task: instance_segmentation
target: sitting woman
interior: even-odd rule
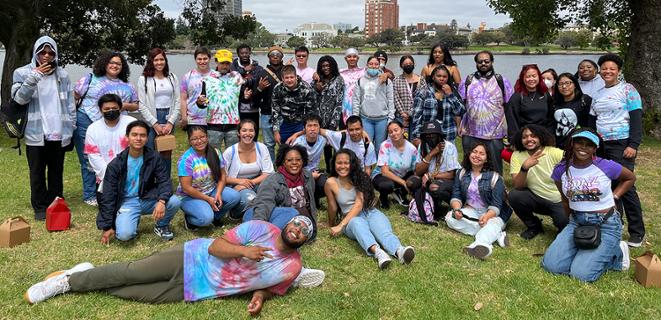
[[[411,262],[416,254],[411,246],[402,246],[397,236],[393,233],[391,225],[387,217],[380,211],[374,208],[375,193],[368,176],[362,169],[360,161],[352,150],[340,149],[333,159],[330,171],[331,176],[325,185],[325,191],[328,201],[328,216],[329,224],[334,226],[329,229],[332,236],[339,236],[342,232],[348,237],[357,241],[366,253],[375,257],[381,270],[387,268],[391,260],[390,255],[396,256],[403,265]],[[340,222],[335,226],[336,219]]]
[[[505,189],[502,177],[493,170],[487,147],[479,141],[465,154],[462,164],[462,169],[458,170],[454,182],[453,194],[450,203],[452,210],[444,217],[448,227],[462,233],[476,237],[475,241],[463,249],[468,255],[483,260],[491,255],[493,248],[492,243],[496,241],[502,247],[507,246],[508,242],[504,229],[511,212],[504,207],[510,208],[504,203]]]
[[[256,133],[256,123],[249,119],[245,119],[240,122],[238,128],[239,142],[226,149],[223,153],[223,159],[226,166],[227,176],[226,180],[228,185],[240,193],[240,203],[230,211],[229,216],[233,219],[241,219],[242,216],[248,204],[255,198],[259,184],[263,182],[270,174],[274,172],[272,161],[267,148],[263,143],[254,141]]]
[[[602,141],[593,129],[583,128],[574,131],[568,140],[564,160],[554,168],[552,178],[561,194],[568,215],[571,215],[568,225],[561,231],[546,251],[542,261],[542,267],[549,272],[557,274],[566,274],[586,282],[596,281],[606,270],[627,270],[630,266],[628,245],[625,241],[620,241],[623,229],[621,217],[615,206],[615,200],[620,198],[633,186],[635,179],[633,172],[614,161],[594,156]],[[594,249],[582,249],[577,247],[574,238],[574,231],[580,226],[600,224],[600,244]],[[611,183],[618,181],[617,187],[612,191]]]
[[[393,121],[388,124],[387,129],[389,138],[381,144],[378,155],[377,167],[372,174],[375,188],[379,191],[379,197],[382,209],[388,209],[390,205],[388,198],[389,194],[393,193],[397,201],[400,205],[408,205],[407,198],[406,179],[414,173],[417,154],[417,148],[411,143],[405,139],[403,125],[398,121]]]
[[[238,192],[231,188],[225,187],[225,182],[226,173],[218,151],[208,144],[208,137],[206,128],[202,126],[189,126],[188,131],[188,139],[191,146],[181,157],[178,162],[178,173],[180,183],[175,193],[181,198],[181,208],[186,215],[184,220],[186,229],[193,231],[203,226],[215,225],[222,226],[222,217],[230,210],[239,204],[240,196]]]

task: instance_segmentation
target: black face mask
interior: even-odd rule
[[[402,68],[404,72],[404,73],[408,74],[412,73],[415,67],[414,65],[406,65],[402,67]]]
[[[117,120],[120,116],[120,111],[118,110],[110,110],[112,111],[103,112],[103,118],[109,121],[113,121]]]
[[[437,135],[430,135],[426,140],[426,142],[428,150],[430,150],[434,148],[441,142],[441,138]]]

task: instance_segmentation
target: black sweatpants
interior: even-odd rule
[[[527,188],[523,190],[512,189],[508,195],[509,203],[516,214],[528,228],[534,229],[538,229],[542,227],[541,220],[533,214],[533,212],[551,217],[555,226],[559,233],[568,224],[569,219],[563,208],[562,202],[554,203],[538,196]]]
[[[63,169],[65,152],[61,145],[61,141],[45,141],[44,146],[26,146],[26,153],[29,169],[30,176],[31,202],[35,215],[35,219],[45,219],[45,213],[47,208],[57,196],[63,197]]]

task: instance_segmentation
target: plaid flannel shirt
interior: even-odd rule
[[[413,130],[412,135],[413,139],[420,137],[422,127],[424,123],[437,119],[441,120],[442,124],[442,130],[446,137],[445,139],[453,142],[457,135],[457,127],[454,118],[462,116],[466,110],[457,92],[450,95],[445,95],[440,102],[442,106],[442,115],[438,116],[438,106],[439,102],[434,95],[434,89],[431,85],[419,89],[416,94],[414,101],[413,121],[412,126]]]

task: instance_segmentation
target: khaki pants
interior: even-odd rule
[[[116,263],[102,266],[82,272],[71,274],[69,281],[72,292],[104,291],[114,296],[126,299],[149,303],[166,303],[184,301],[184,295],[183,279],[184,275],[184,249],[182,244],[166,250],[158,252],[140,260],[129,262]]]

